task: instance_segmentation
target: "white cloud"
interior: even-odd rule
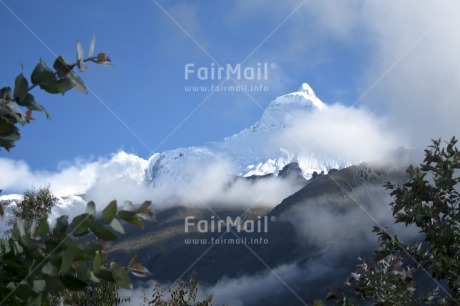
[[[293,151],[299,151],[310,152],[326,158],[334,159],[338,158],[355,163],[366,161],[382,160],[388,154],[397,147],[404,143],[387,123],[385,119],[377,116],[367,110],[344,106],[339,104],[335,104],[322,111],[314,111],[310,113],[304,113],[290,114],[289,125],[276,136],[274,143],[280,144],[284,147]]]
[[[233,164],[227,160],[218,156],[212,161],[206,160],[191,160],[185,164],[178,177],[171,176],[160,186],[153,186],[146,184],[145,175],[148,168],[148,161],[121,151],[109,159],[105,158],[86,162],[79,160],[62,167],[57,172],[43,171],[34,171],[23,161],[16,161],[9,159],[0,159],[0,172],[10,174],[0,178],[0,185],[5,189],[6,193],[23,193],[26,189],[39,188],[49,185],[52,192],[61,198],[51,214],[56,217],[62,214],[66,214],[72,217],[84,210],[87,201],[94,201],[98,210],[102,209],[111,201],[115,199],[120,205],[127,200],[137,204],[150,199],[156,208],[164,208],[173,205],[183,205],[203,207],[212,207],[218,205],[236,205],[245,207],[256,206],[267,206],[272,207],[278,204],[286,197],[299,189],[301,186],[288,180],[270,178],[255,182],[243,179],[236,179],[232,174]],[[74,195],[83,195],[84,199]]]
[[[302,241],[315,245],[321,249],[333,248],[337,251],[343,252],[355,247],[376,246],[376,235],[371,232],[373,226],[386,227],[392,228],[403,237],[403,241],[421,235],[413,227],[407,228],[402,224],[395,224],[391,209],[389,204],[392,200],[388,191],[382,186],[375,185],[371,186],[365,186],[357,188],[342,198],[326,195],[307,200],[300,206],[286,213],[286,217],[294,226]]]
[[[167,205],[182,205],[204,207],[211,207],[227,205],[245,207],[258,206],[273,207],[278,204],[286,197],[298,190],[301,186],[289,179],[283,180],[274,177],[256,181],[238,178],[231,174],[235,172],[233,163],[224,157],[218,157],[210,163],[209,160],[201,161],[189,162],[183,170],[185,174],[185,181],[177,177],[170,177],[162,186],[154,187],[152,191],[155,195],[157,199],[166,200]]]
[[[364,80],[369,84],[378,79],[383,77],[371,92],[364,102],[374,108],[381,108],[390,116],[392,124],[400,129],[411,137],[412,145],[423,147],[429,144],[429,139],[441,137],[446,139],[458,134],[460,130],[460,122],[457,117],[460,112],[460,103],[456,100],[460,93],[460,63],[457,58],[460,51],[460,39],[455,30],[460,26],[460,21],[457,17],[460,11],[460,7],[455,1],[438,1],[434,2],[426,1],[404,1],[385,6],[381,5],[372,8],[372,13],[368,15],[368,22],[376,36],[377,55]],[[384,75],[389,68],[389,73]]]
[[[51,185],[51,190],[64,194],[79,193],[83,192],[93,181],[97,171],[98,162],[86,162],[76,163],[57,172],[43,171],[35,171],[31,169],[25,161],[5,158],[0,158],[0,172],[5,174],[0,177],[0,186],[7,191],[21,193],[28,189],[34,188],[39,188],[47,185]]]

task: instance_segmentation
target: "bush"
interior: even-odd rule
[[[456,145],[458,140],[454,137],[443,146],[440,139],[434,141],[425,151],[425,159],[419,167],[409,166],[406,171],[409,178],[405,184],[399,186],[389,183],[385,185],[390,191],[394,199],[391,205],[396,223],[416,226],[423,235],[423,240],[408,245],[389,230],[377,227],[373,231],[378,235],[379,245],[374,254],[375,265],[368,265],[362,259],[357,269],[345,283],[361,298],[373,302],[377,305],[460,305],[460,154]],[[429,292],[417,292],[417,284],[412,277],[417,270],[429,277],[437,287]],[[330,292],[329,298],[339,300],[339,304],[344,305],[350,301],[341,291]],[[441,283],[448,285],[441,287]]]
[[[138,262],[136,256],[129,262],[126,268],[115,262],[106,263],[106,253],[104,249],[104,241],[114,241],[119,240],[115,232],[125,233],[119,219],[136,226],[143,226],[142,218],[154,217],[149,208],[152,202],[146,201],[136,208],[131,205],[127,205],[120,210],[117,206],[117,201],[113,201],[102,210],[101,219],[96,219],[95,202],[88,202],[86,212],[73,218],[69,223],[68,216],[62,216],[57,219],[54,228],[50,228],[46,217],[29,222],[19,218],[9,237],[0,241],[0,305],[48,305],[52,301],[66,294],[70,291],[103,295],[106,288],[113,297],[113,290],[109,287],[99,286],[99,284],[112,283],[119,287],[126,288],[132,288],[132,283],[128,273],[141,277],[149,275],[149,271]],[[97,292],[93,292],[91,288],[96,288]]]
[[[50,185],[39,189],[38,191],[34,189],[28,190],[24,193],[22,201],[19,202],[15,208],[13,208],[13,213],[16,217],[11,220],[7,223],[13,227],[16,225],[16,219],[21,219],[28,222],[32,222],[34,219],[36,220],[48,217],[54,204],[56,203],[57,199],[50,191]]]
[[[180,280],[177,282],[177,286],[174,290],[170,288],[162,289],[158,283],[153,290],[153,293],[150,301],[144,295],[144,302],[149,305],[158,306],[212,306],[212,295],[208,296],[201,301],[196,301],[199,285],[196,277],[196,273],[192,273],[189,278],[188,286],[184,281]]]

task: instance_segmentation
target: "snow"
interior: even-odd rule
[[[303,83],[297,91],[278,97],[270,103],[264,111],[260,119],[250,127],[245,129],[238,133],[226,138],[221,142],[215,142],[199,147],[182,148],[155,154],[149,160],[148,172],[149,182],[154,186],[169,184],[177,180],[179,175],[186,183],[192,174],[184,172],[188,165],[194,165],[194,168],[215,162],[222,158],[229,160],[236,166],[233,175],[249,176],[256,175],[277,174],[287,163],[298,162],[304,176],[309,179],[314,171],[327,173],[332,168],[344,168],[352,163],[338,159],[328,159],[316,155],[312,152],[291,152],[279,146],[275,141],[275,135],[282,129],[286,127],[295,116],[308,116],[308,113],[327,110],[328,106],[318,98],[313,90],[307,83]]]

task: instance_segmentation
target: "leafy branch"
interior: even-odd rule
[[[96,217],[95,203],[91,201],[87,205],[86,212],[74,217],[70,223],[65,215],[58,218],[54,227],[50,228],[46,217],[30,222],[18,219],[10,237],[0,241],[0,304],[16,305],[24,303],[28,305],[48,305],[50,296],[60,297],[64,290],[82,291],[90,286],[103,282],[114,283],[121,288],[132,288],[132,283],[128,273],[138,277],[145,277],[150,275],[150,271],[137,261],[137,257],[133,257],[126,268],[115,262],[106,263],[106,253],[104,249],[104,241],[118,241],[117,233],[125,233],[121,220],[125,222],[139,227],[143,227],[142,219],[153,219],[153,214],[150,209],[151,201],[146,201],[135,209],[131,203],[119,209],[116,201],[110,202],[102,211],[100,219]],[[91,241],[88,237],[91,233],[98,239]]]
[[[74,88],[79,91],[86,94],[87,89],[82,79],[73,71],[76,66],[81,72],[87,71],[86,62],[92,62],[97,64],[110,65],[110,57],[105,53],[99,53],[93,57],[95,46],[95,37],[93,34],[87,57],[83,58],[83,50],[80,42],[77,39],[77,57],[75,63],[69,63],[61,56],[57,57],[53,64],[53,71],[41,58],[32,73],[29,82],[22,72],[16,77],[13,91],[8,85],[0,89],[0,146],[8,151],[15,146],[15,142],[20,139],[19,125],[23,126],[35,119],[31,116],[33,111],[43,111],[49,120],[50,116],[45,107],[36,102],[35,98],[30,92],[37,86],[48,93],[55,94],[59,93],[63,95],[68,91]]]

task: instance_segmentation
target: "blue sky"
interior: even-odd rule
[[[422,5],[415,1],[384,3],[374,3],[351,0],[326,2],[308,1],[165,1],[146,0],[133,3],[122,1],[70,1],[63,4],[59,1],[28,2],[24,1],[0,1],[0,34],[3,40],[0,83],[11,87],[22,66],[27,76],[41,57],[51,66],[56,55],[63,55],[69,62],[75,58],[75,42],[79,38],[86,50],[94,32],[97,38],[96,52],[108,52],[113,61],[114,67],[90,65],[88,73],[80,74],[90,90],[88,96],[72,90],[64,96],[52,96],[35,89],[35,98],[49,110],[53,119],[47,121],[43,114],[35,113],[36,121],[22,129],[22,139],[10,153],[1,150],[0,157],[26,161],[33,169],[53,170],[77,159],[91,160],[123,150],[147,159],[152,153],[184,146],[201,145],[209,141],[218,141],[256,122],[266,105],[277,96],[296,90],[302,82],[308,82],[323,101],[330,104],[338,102],[348,106],[365,108],[387,120],[410,140],[407,145],[419,142],[426,146],[430,138],[451,137],[460,129],[455,119],[460,110],[454,99],[458,94],[459,66],[456,59],[460,49],[460,42],[451,29],[459,25],[454,14],[460,10],[454,1],[428,2]],[[200,80],[194,75],[185,80],[184,67],[191,62],[196,68],[230,64],[251,67],[267,63],[270,67],[267,80],[242,80],[240,84],[265,87],[265,92],[187,92],[185,86],[219,84],[219,80]],[[231,79],[222,85],[236,85]],[[426,111],[434,102],[437,107]],[[424,124],[429,119],[433,124]]]

